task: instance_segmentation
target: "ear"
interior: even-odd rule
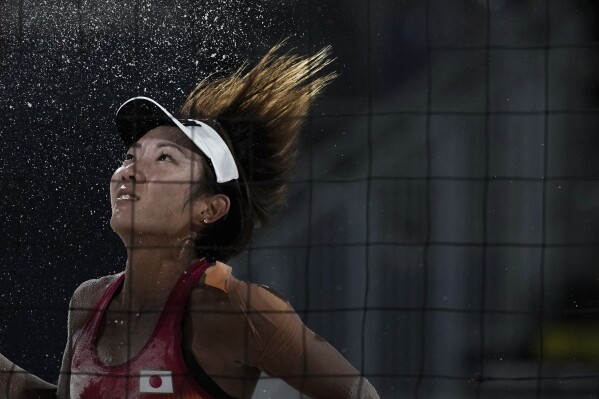
[[[228,214],[230,207],[230,201],[229,197],[223,194],[216,194],[203,197],[194,203],[193,216],[193,222],[197,225],[207,225],[215,222]]]

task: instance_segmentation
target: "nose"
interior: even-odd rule
[[[121,181],[126,182],[138,183],[142,183],[146,181],[145,175],[139,166],[139,164],[133,163],[126,166],[122,172],[120,178],[121,176]]]

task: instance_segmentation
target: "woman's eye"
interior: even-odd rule
[[[169,155],[165,153],[162,153],[158,158],[159,161],[172,160],[172,157]]]
[[[124,158],[123,161],[129,161],[134,159],[134,158],[133,154],[129,153],[127,153]]]

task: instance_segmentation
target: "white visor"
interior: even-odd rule
[[[218,133],[210,125],[198,120],[179,120],[172,115],[163,107],[155,101],[146,97],[134,97],[123,103],[117,112],[116,119],[117,128],[125,144],[129,146],[155,127],[166,124],[174,125],[180,129],[211,161],[218,183],[224,183],[239,178],[239,173],[234,158],[228,146]]]

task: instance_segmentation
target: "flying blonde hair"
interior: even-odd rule
[[[317,76],[333,61],[330,57],[331,47],[326,47],[312,55],[304,56],[281,52],[285,43],[280,43],[269,50],[265,56],[251,69],[245,64],[231,75],[217,78],[210,76],[199,83],[187,98],[181,110],[181,117],[205,120],[213,125],[231,149],[240,170],[241,195],[235,195],[234,190],[225,190],[234,197],[241,209],[228,217],[240,217],[250,222],[239,227],[238,241],[220,244],[235,246],[237,253],[247,244],[254,226],[266,223],[274,208],[285,201],[285,187],[293,172],[297,158],[298,137],[311,106],[324,87],[336,77],[335,73]],[[213,183],[212,191],[217,188]]]

